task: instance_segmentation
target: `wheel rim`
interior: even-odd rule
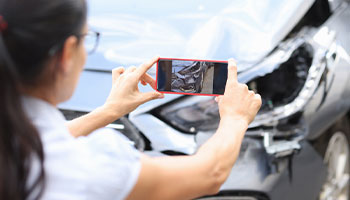
[[[349,200],[349,146],[347,138],[343,132],[336,132],[331,138],[327,147],[325,156],[324,161],[328,168],[327,172],[327,179],[324,185],[320,194],[320,200]]]

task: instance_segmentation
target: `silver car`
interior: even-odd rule
[[[303,200],[320,199],[349,200],[349,190],[350,154],[349,150],[350,122],[350,2],[346,0],[255,0],[189,1],[182,0],[172,1],[162,1],[158,0],[140,1],[90,0],[89,24],[94,29],[100,31],[102,35],[97,52],[89,57],[76,92],[72,99],[59,106],[68,120],[84,114],[103,104],[111,88],[111,69],[120,66],[128,67],[139,64],[155,55],[180,58],[224,60],[233,57],[238,61],[239,81],[245,83],[262,96],[263,102],[262,108],[248,130],[242,145],[240,155],[229,177],[217,195],[201,199],[262,200]],[[219,122],[218,107],[212,97],[173,95],[167,95],[164,99],[146,103],[133,112],[109,125],[125,134],[134,143],[136,148],[152,156],[169,155],[189,155],[195,153],[199,146],[214,134]],[[152,88],[140,86],[141,91],[148,91]],[[149,73],[155,77],[155,69],[151,69]]]

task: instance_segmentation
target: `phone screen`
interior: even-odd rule
[[[167,59],[161,58],[157,64],[157,89],[159,92],[172,93],[188,94],[195,95],[195,94],[202,95],[220,95],[224,94],[227,77],[227,71],[228,65],[227,61],[217,61],[199,60],[177,59]]]

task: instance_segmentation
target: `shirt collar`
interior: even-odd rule
[[[54,106],[43,100],[30,96],[22,96],[22,105],[25,112],[29,118],[34,124],[39,125],[46,124],[47,126],[51,126],[60,127],[65,126],[66,121],[62,113]]]

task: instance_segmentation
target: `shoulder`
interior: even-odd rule
[[[119,159],[123,158],[131,161],[134,160],[139,160],[140,152],[134,148],[134,143],[126,137],[121,133],[112,129],[106,128],[102,128],[104,129],[99,129],[86,137],[82,137],[77,139],[79,143],[89,146],[90,150],[94,153],[102,154],[105,156],[107,155]]]
[[[69,192],[82,194],[89,199],[124,199],[132,189],[136,183],[141,166],[140,159],[140,153],[133,146],[132,142],[119,132],[110,129],[104,128],[91,133],[91,135],[67,141],[66,148],[60,153],[51,151],[51,153],[62,154],[58,156],[50,155],[46,155],[47,159],[45,166],[47,170],[49,181],[56,185],[55,190],[60,187],[60,184],[70,185],[68,190],[60,192]]]

